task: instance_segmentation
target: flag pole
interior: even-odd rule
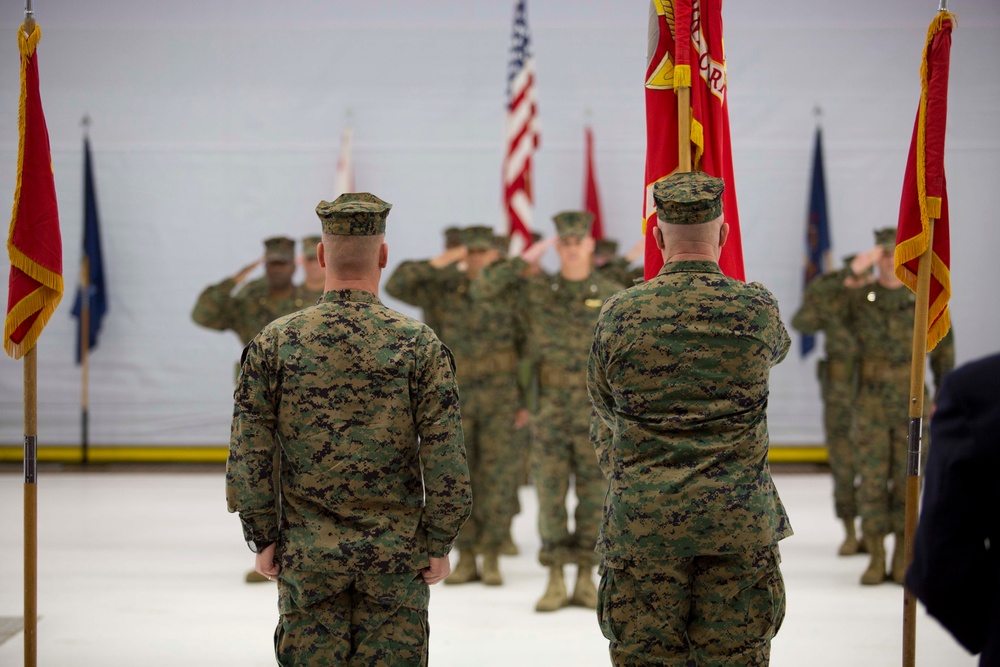
[[[36,482],[37,470],[37,368],[36,345],[24,354],[24,550],[24,663],[26,667],[35,667],[37,654],[37,486]]]
[[[691,103],[690,99],[691,91],[690,86],[678,86],[675,91],[678,105],[678,172],[690,172],[692,168],[691,160],[690,113]]]
[[[82,391],[81,396],[81,460],[84,465],[89,464],[89,338],[90,317],[89,272],[89,260],[85,255],[81,261],[81,269],[80,286],[81,296],[80,303],[81,307],[80,320],[80,350]]]
[[[37,479],[37,365],[36,346],[32,345],[25,354],[23,371],[24,397],[24,577],[23,607],[24,615],[24,667],[34,667],[37,663]],[[26,35],[31,35],[36,27],[31,0],[25,0],[25,18],[23,29]]]
[[[918,267],[910,384],[910,399],[907,459],[907,472],[904,533],[904,572],[912,562],[914,538],[917,524],[920,488],[921,464],[922,421],[924,412],[924,395],[927,342],[928,299],[930,290],[931,258],[933,251],[934,218],[929,218],[927,247],[920,256]],[[916,598],[904,585],[903,632],[903,667],[915,667],[916,614]]]
[[[89,462],[89,353],[90,343],[89,339],[90,321],[90,268],[89,259],[85,252],[81,258],[80,295],[80,305],[81,309],[79,318],[80,336],[81,388],[81,463],[86,466]],[[90,117],[86,113],[81,121],[86,139],[89,133]]]

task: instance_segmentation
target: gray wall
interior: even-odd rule
[[[241,347],[234,334],[200,329],[188,317],[197,293],[260,255],[262,237],[282,233],[298,237],[317,231],[314,204],[331,196],[341,129],[349,113],[355,130],[356,185],[395,204],[389,223],[390,264],[439,252],[442,227],[453,222],[499,224],[506,64],[513,4],[438,0],[404,5],[353,0],[278,3],[261,0],[106,1],[36,0],[35,9],[44,34],[38,53],[62,222],[67,295],[39,343],[39,443],[77,442],[80,372],[74,364],[72,304],[81,245],[82,167],[80,117],[89,113],[111,303],[91,369],[91,442],[102,444],[223,444],[228,438],[233,366]],[[748,279],[762,281],[777,294],[787,321],[799,304],[814,106],[822,107],[834,257],[870,247],[874,228],[896,224],[903,170],[919,93],[918,70],[926,29],[937,7],[932,0],[727,2],[725,16],[733,150]],[[643,85],[648,2],[531,0],[528,13],[535,46],[543,145],[536,157],[536,226],[548,235],[551,213],[582,204],[583,128],[587,118],[595,131],[598,174],[607,228],[627,248],[639,234],[645,141]],[[952,212],[953,310],[959,362],[999,349],[1000,232],[993,209],[1000,178],[1000,135],[994,123],[1000,109],[1000,6],[993,0],[952,1],[960,19],[952,54],[947,160]],[[822,442],[814,357],[801,360],[795,352],[773,372],[770,423],[773,442],[792,444]],[[22,19],[20,3],[8,2],[0,13],[0,191],[14,193],[18,72],[15,32]],[[0,444],[21,442],[21,364],[0,355]]]

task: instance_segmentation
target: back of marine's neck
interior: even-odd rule
[[[664,264],[681,261],[703,261],[717,263],[718,261],[716,256],[699,252],[676,252],[668,255],[664,252]]]
[[[369,292],[377,296],[379,292],[379,278],[375,277],[369,277],[353,279],[345,279],[327,276],[325,284],[325,291],[340,291],[357,290]]]

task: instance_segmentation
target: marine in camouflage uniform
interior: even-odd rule
[[[300,286],[306,305],[313,305],[318,302],[325,292],[325,282],[324,269],[320,266],[317,254],[317,247],[322,239],[320,235],[313,235],[302,238],[302,264],[305,275],[305,280]]]
[[[855,255],[845,257],[845,268],[829,272],[812,280],[805,289],[802,304],[791,320],[792,326],[803,334],[811,335],[820,331],[824,333],[824,358],[817,362],[817,371],[823,403],[823,419],[826,446],[834,484],[834,503],[836,516],[843,521],[846,536],[838,551],[840,555],[852,555],[865,550],[857,538],[855,521],[858,515],[856,497],[857,473],[853,425],[854,401],[857,389],[857,343],[849,321],[849,303],[851,291],[869,283],[872,275],[868,272],[863,276],[854,276],[849,266]]]
[[[536,605],[536,611],[553,611],[570,604],[595,608],[596,592],[591,573],[598,560],[594,551],[600,522],[600,510],[608,486],[589,441],[591,408],[586,388],[586,363],[595,322],[605,300],[623,287],[593,271],[591,261],[593,239],[588,235],[593,215],[583,212],[564,212],[553,217],[559,236],[560,272],[554,276],[542,275],[522,278],[529,265],[521,258],[488,267],[473,285],[474,294],[486,299],[493,292],[515,283],[519,288],[519,303],[528,336],[527,350],[535,368],[538,390],[538,412],[533,416],[532,471],[539,502],[539,527],[542,543],[539,561],[550,570],[546,591]],[[578,576],[572,598],[568,598],[562,570],[569,562],[578,565]],[[574,513],[574,530],[569,530],[566,502],[571,480],[578,500]]]
[[[723,275],[716,260],[728,229],[721,221],[723,181],[696,171],[671,175],[653,187],[660,223],[654,232],[666,262],[657,277],[612,296],[600,314],[590,355],[588,382],[595,409],[607,428],[596,446],[610,483],[598,549],[604,558],[598,617],[615,665],[767,665],[771,641],[784,618],[785,602],[777,542],[793,532],[769,473],[766,411],[770,368],[784,358],[791,344],[773,295],[759,283],[746,284]]]
[[[513,289],[503,291],[488,299],[474,300],[470,293],[471,282],[484,266],[497,258],[492,229],[484,225],[463,229],[462,244],[431,260],[402,262],[386,283],[385,292],[405,302],[435,313],[436,332],[454,354],[462,396],[461,411],[475,499],[472,515],[458,537],[459,560],[449,585],[481,580],[488,585],[502,585],[498,559],[515,511],[519,468],[519,453],[512,433],[518,411],[523,405],[517,382],[517,370],[523,345],[523,332],[515,307]],[[466,270],[457,270],[455,264],[460,260],[466,264]],[[477,555],[482,555],[482,574],[477,563]]]
[[[294,240],[284,237],[266,239],[264,260],[267,277],[249,282],[234,293],[235,286],[260,263],[255,262],[241,270],[239,274],[207,288],[199,295],[191,315],[194,322],[205,327],[218,330],[233,330],[244,346],[269,322],[311,304],[301,287],[292,285],[292,276],[294,272]]]
[[[470,511],[471,497],[453,362],[447,349],[427,326],[384,307],[377,296],[378,280],[387,255],[382,236],[389,205],[368,193],[344,194],[333,203],[321,202],[317,209],[333,259],[324,263],[333,286],[318,304],[272,322],[247,345],[237,388],[226,480],[228,509],[239,513],[246,541],[256,553],[257,570],[277,579],[280,619],[275,635],[276,658],[281,665],[427,665],[427,586],[448,575],[450,546]],[[279,485],[273,482],[275,453],[280,453]]]
[[[903,541],[905,516],[907,438],[915,295],[895,278],[894,267],[895,227],[876,231],[877,250],[855,260],[856,271],[866,263],[878,262],[878,280],[868,288],[856,292],[851,301],[852,326],[858,339],[860,358],[859,375],[860,381],[856,403],[857,463],[860,476],[858,495],[859,512],[871,560],[861,579],[863,585],[875,585],[887,580],[884,537],[891,532],[896,534],[890,574],[893,581],[902,584],[905,574]],[[935,386],[939,386],[944,374],[954,368],[954,341],[951,331],[929,354]],[[925,405],[931,404],[925,389]],[[930,444],[925,434],[924,445],[929,448]]]

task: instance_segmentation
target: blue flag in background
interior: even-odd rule
[[[89,138],[84,138],[84,219],[82,264],[86,263],[88,278],[86,292],[89,310],[89,339],[88,350],[95,347],[102,322],[107,309],[107,298],[103,260],[101,249],[98,212],[89,142]],[[78,320],[81,316],[84,296],[82,285],[78,289],[72,313]],[[80,364],[82,350],[81,329],[78,324],[77,330],[76,361]]]
[[[821,129],[817,127],[815,137],[812,174],[806,230],[806,256],[803,289],[814,279],[829,270],[829,262],[830,240],[826,202]],[[801,355],[805,357],[815,346],[815,336],[805,334],[801,339]]]

